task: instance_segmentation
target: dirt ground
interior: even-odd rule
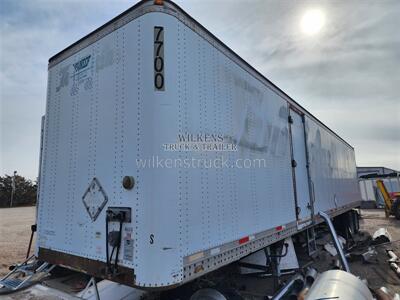
[[[0,276],[5,275],[8,271],[8,267],[12,264],[24,261],[25,259],[30,237],[31,231],[30,226],[35,223],[35,206],[30,207],[6,208],[0,208]]]
[[[393,243],[386,245],[375,247],[378,252],[377,259],[368,263],[363,262],[359,257],[350,261],[350,267],[352,272],[362,278],[366,278],[371,288],[375,289],[384,286],[388,288],[391,293],[400,292],[400,280],[388,266],[387,259],[386,249],[393,249],[398,256],[400,256],[400,220],[397,220],[393,217],[386,219],[383,210],[375,209],[364,210],[361,211],[360,229],[367,232],[372,235],[378,228],[384,227],[388,230],[392,237]],[[25,257],[30,235],[30,225],[34,224],[35,216],[35,207],[22,207],[20,208],[10,208],[0,209],[0,276],[8,272],[8,265],[23,261]],[[323,265],[319,271],[332,268],[327,261],[332,261],[332,257],[325,252],[326,258],[322,259],[317,259],[315,263],[318,265],[318,261],[323,262]]]
[[[387,228],[392,237],[393,241],[400,240],[400,220],[397,220],[393,217],[388,218],[390,219],[385,218],[385,214],[383,209],[362,209],[361,212],[360,229],[367,231],[372,234],[378,229],[382,227]]]
[[[383,209],[370,209],[361,211],[360,229],[366,231],[372,235],[378,228],[386,228],[392,237],[392,243],[379,245],[372,248],[377,252],[377,255],[367,263],[357,259],[350,260],[350,266],[352,273],[368,280],[369,287],[373,289],[377,289],[384,286],[393,294],[396,293],[400,293],[400,279],[393,270],[391,270],[387,261],[389,259],[386,250],[393,250],[398,257],[400,257],[400,220],[395,219],[393,216],[389,218],[385,218],[385,214]]]

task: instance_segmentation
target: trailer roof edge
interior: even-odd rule
[[[192,22],[194,22],[197,26],[231,54],[242,63],[271,85],[275,89],[289,100],[292,102],[311,117],[348,146],[354,150],[354,147],[336,133],[296,101],[290,96],[271,81],[241,57],[229,47],[206,28],[186,12],[177,4],[170,0],[164,0],[164,2],[172,6]],[[70,51],[74,48],[78,48],[78,45],[84,41],[94,36],[100,32],[121,19],[125,16],[142,6],[163,7],[154,3],[154,0],[142,0],[93,31],[86,35],[63,50],[52,56],[49,60],[49,66],[56,60],[68,51]]]

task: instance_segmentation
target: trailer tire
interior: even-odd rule
[[[393,202],[392,211],[394,215],[397,220],[400,220],[400,197],[397,197],[395,201]]]

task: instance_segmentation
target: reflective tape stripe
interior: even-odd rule
[[[247,237],[244,237],[240,239],[239,240],[239,245],[242,244],[243,244],[249,241],[249,236],[245,236]]]

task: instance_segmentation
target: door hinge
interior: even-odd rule
[[[295,168],[297,165],[297,163],[293,158],[291,163],[293,168]]]
[[[298,206],[296,206],[296,215],[299,216],[301,212],[301,208]]]
[[[291,124],[293,124],[293,119],[291,115],[289,115],[288,118],[288,122]]]

